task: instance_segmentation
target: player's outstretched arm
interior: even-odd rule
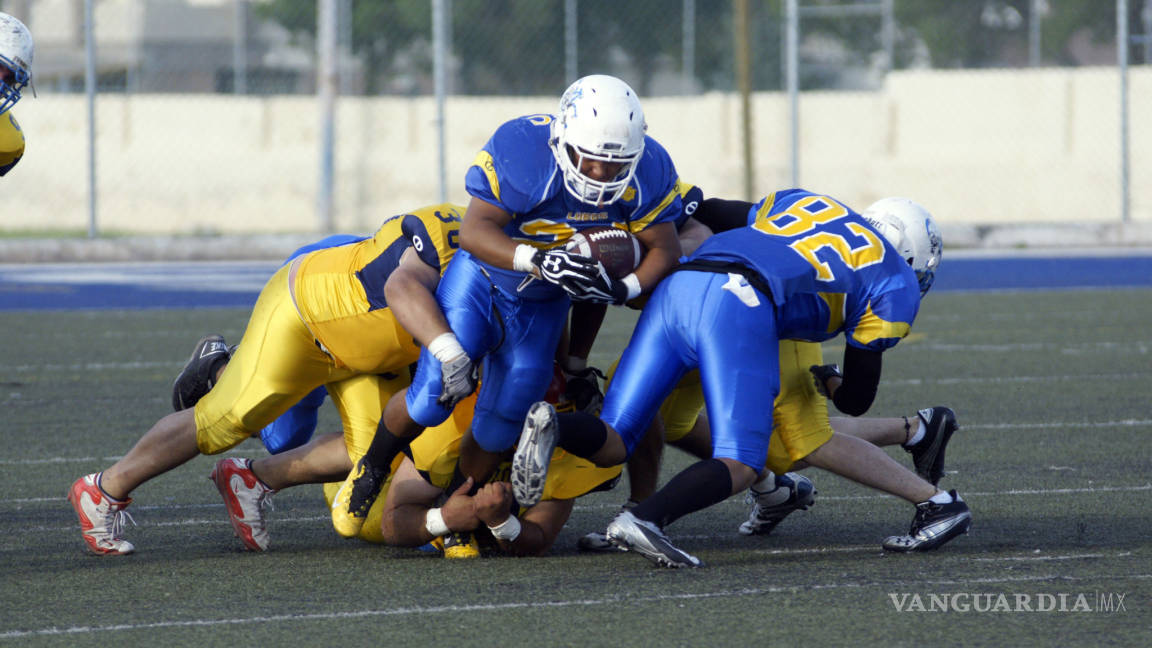
[[[396,269],[391,273],[384,286],[385,298],[398,322],[423,346],[428,346],[430,342],[445,333],[451,333],[450,328],[435,298],[435,293],[440,277],[439,272],[423,261],[413,247],[404,252]]]
[[[387,302],[398,322],[441,363],[442,379],[442,392],[438,402],[450,409],[475,390],[478,378],[476,368],[451,330],[435,297],[435,292],[440,276],[437,270],[420,259],[415,248],[410,248],[405,251],[397,268],[388,278],[384,290]]]
[[[830,398],[838,410],[851,416],[860,416],[869,409],[875,397],[880,380],[882,364],[882,352],[858,348],[850,345],[845,349],[843,374],[834,365],[812,366],[810,370],[816,382],[817,391]]]

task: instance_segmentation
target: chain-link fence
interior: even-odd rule
[[[750,198],[795,182],[861,206],[883,195],[908,194],[930,206],[943,223],[1118,221],[1122,210],[1121,77],[1117,63],[1117,6],[1126,6],[1131,40],[1128,86],[1131,220],[1152,222],[1152,38],[1152,0],[976,0],[944,3],[931,0],[65,0],[0,0],[0,8],[25,20],[36,38],[35,99],[29,92],[13,111],[28,138],[25,158],[4,179],[2,230],[84,231],[92,224],[97,232],[370,231],[383,216],[441,199],[466,201],[462,175],[482,143],[503,120],[522,114],[552,111],[563,88],[576,76],[603,72],[623,77],[641,94],[652,135],[668,147],[681,174],[711,195]],[[327,117],[319,100],[317,31],[326,10],[334,17],[334,68],[337,73],[331,176],[324,175]],[[798,101],[789,101],[789,16],[795,16]],[[331,220],[318,217],[326,190],[332,191]],[[741,90],[751,91],[748,114],[742,110]]]

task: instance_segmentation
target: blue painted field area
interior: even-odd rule
[[[253,304],[261,288],[279,266],[271,262],[243,263],[109,263],[0,265],[0,310],[193,308],[208,307],[247,307]]]
[[[265,281],[279,266],[272,262],[212,262],[208,263],[109,263],[0,265],[0,310],[190,308],[251,306]],[[1038,256],[1035,252],[1020,256],[997,256],[974,254],[946,256],[932,291],[1038,290],[1047,289],[1098,289],[1152,287],[1152,251],[1107,256],[1089,255]]]

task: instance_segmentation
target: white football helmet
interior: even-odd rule
[[[611,204],[622,196],[635,174],[636,166],[644,151],[646,125],[639,101],[634,91],[620,79],[605,75],[590,75],[577,80],[562,94],[556,119],[552,123],[550,145],[555,158],[563,172],[565,187],[575,197],[585,203],[603,205]],[[597,180],[580,173],[581,163],[587,159],[623,164],[614,178],[606,181]]]
[[[926,294],[932,284],[942,256],[942,240],[939,228],[928,211],[911,199],[899,197],[888,197],[875,202],[860,215],[892,244],[902,258],[906,260],[915,272],[922,297]]]
[[[31,82],[31,66],[33,58],[33,40],[28,28],[18,19],[8,14],[0,12],[0,65],[10,70],[15,77],[11,79],[0,79],[0,114],[7,112],[21,97],[21,90]]]

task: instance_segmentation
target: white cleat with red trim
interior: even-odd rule
[[[227,458],[217,462],[209,477],[215,484],[223,500],[236,535],[248,550],[263,551],[267,549],[270,539],[267,528],[264,510],[271,507],[271,497],[276,491],[265,485],[250,469],[251,459]]]
[[[108,496],[98,485],[100,473],[93,473],[77,479],[72,485],[67,496],[77,515],[86,549],[91,553],[98,555],[120,555],[134,553],[134,545],[121,537],[125,521],[135,523],[125,509],[131,502],[131,498],[120,502]]]

